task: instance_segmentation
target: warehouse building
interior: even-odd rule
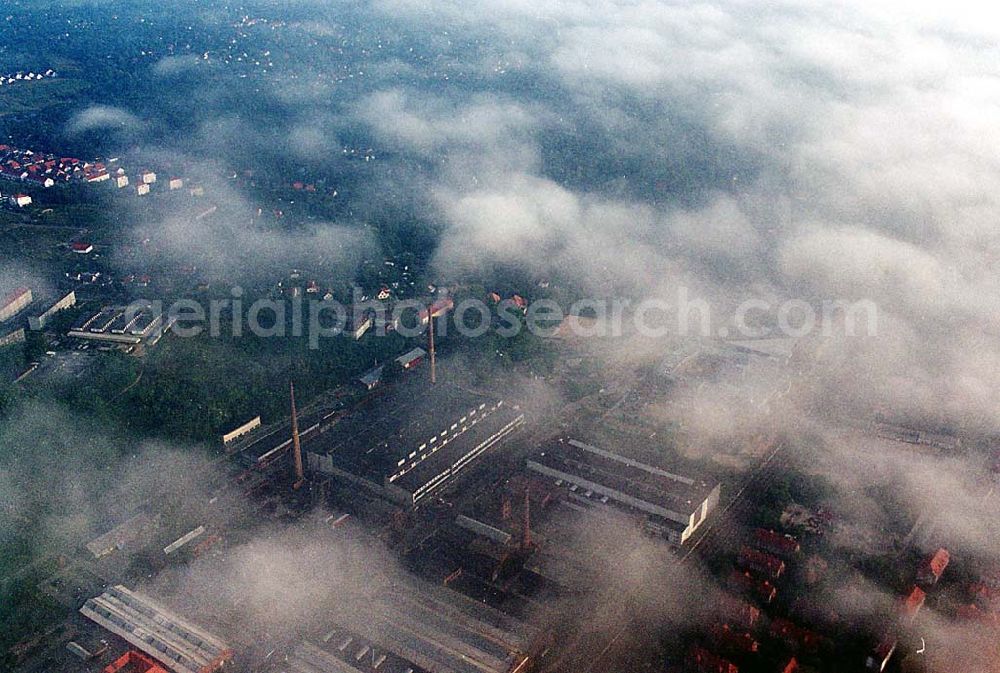
[[[15,324],[8,324],[6,325],[0,325],[0,347],[4,347],[26,342],[26,332],[23,326]]]
[[[370,489],[399,504],[413,506],[447,484],[489,450],[498,446],[524,424],[524,414],[517,405],[471,392],[450,384],[427,385],[424,380],[411,380],[403,383],[373,406],[346,416],[334,424],[324,428],[302,444],[310,471],[338,476]]]
[[[133,306],[124,307],[106,307],[96,313],[83,316],[71,327],[68,336],[76,338],[118,344],[129,344],[133,345],[158,338],[162,332],[161,327],[163,323],[162,317],[150,307]]]
[[[421,583],[411,584],[400,584],[392,594],[374,598],[366,610],[318,632],[298,645],[279,669],[279,673],[515,673],[528,669],[531,646],[537,634],[535,629],[494,609],[447,589]]]
[[[654,465],[573,439],[560,438],[529,459],[526,466],[531,470],[556,480],[558,485],[567,485],[573,492],[596,498],[603,503],[611,502],[647,514],[652,527],[674,544],[682,544],[701,525],[718,504],[720,496],[720,485],[673,473],[662,466]]]
[[[73,307],[76,303],[76,298],[74,290],[68,293],[52,303],[47,305],[40,306],[38,311],[34,315],[30,315],[28,319],[30,329],[37,331],[43,329],[48,320],[60,311]]]
[[[124,639],[134,647],[163,664],[171,673],[213,673],[231,659],[233,654],[229,647],[216,637],[187,622],[145,596],[130,591],[118,584],[99,596],[89,599],[80,610],[82,614],[110,632]]]
[[[32,301],[32,293],[30,289],[26,287],[19,287],[14,290],[4,297],[0,302],[0,323],[9,320],[26,308]]]

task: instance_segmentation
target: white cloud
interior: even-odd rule
[[[133,132],[142,128],[143,122],[133,114],[121,108],[103,105],[94,105],[79,112],[72,117],[67,126],[68,133],[74,135],[91,132]]]

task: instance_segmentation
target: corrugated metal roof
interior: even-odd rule
[[[223,662],[231,658],[232,652],[227,645],[217,638],[172,613],[148,598],[117,584],[99,596],[89,599],[80,610],[82,614],[109,631],[123,638],[138,649],[159,661],[175,673],[202,673],[219,668]]]

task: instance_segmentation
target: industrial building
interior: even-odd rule
[[[84,316],[73,325],[68,335],[76,338],[100,341],[110,343],[135,345],[157,337],[161,334],[162,316],[158,314],[150,307],[129,306],[127,307],[106,307],[96,313]]]
[[[168,673],[152,659],[134,650],[130,650],[103,669],[103,673]]]
[[[161,518],[159,514],[150,515],[145,512],[141,512],[88,542],[85,547],[92,554],[94,559],[100,559],[112,554],[121,549],[139,548],[151,541],[160,522]]]
[[[29,327],[33,330],[39,330],[43,329],[48,320],[60,311],[73,307],[76,303],[76,298],[74,290],[68,293],[47,306],[39,307],[40,311],[28,317]]]
[[[161,663],[172,673],[214,673],[232,658],[233,652],[227,645],[214,636],[187,622],[145,596],[130,591],[118,584],[99,596],[89,599],[80,610],[82,614],[110,632],[124,639],[137,649]]]
[[[0,325],[0,347],[3,347],[25,342],[26,340],[26,332],[23,326],[16,324],[7,324],[5,325]]]
[[[599,499],[603,503],[612,502],[647,514],[652,527],[673,543],[680,544],[687,540],[719,503],[720,485],[677,474],[659,465],[654,465],[573,439],[561,438],[550,443],[526,462],[530,470],[556,480],[559,485],[565,485],[575,492]]]
[[[517,405],[475,393],[450,384],[427,385],[423,380],[412,379],[403,383],[373,405],[345,417],[303,441],[303,448],[310,471],[334,475],[370,489],[401,505],[413,506],[448,483],[487,451],[499,445],[524,424],[524,414]]]
[[[397,585],[393,593],[374,598],[366,610],[319,631],[298,645],[280,668],[278,673],[516,673],[527,669],[532,644],[537,634],[535,629],[494,609],[447,589],[423,583]]]
[[[3,298],[0,302],[0,323],[9,320],[27,307],[32,301],[32,293],[30,289],[26,287],[18,287]]]

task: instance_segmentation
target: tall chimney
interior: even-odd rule
[[[430,370],[431,376],[431,383],[436,384],[436,361],[434,337],[434,322],[433,309],[434,305],[433,301],[428,307],[429,339]]]
[[[295,476],[296,480],[293,485],[293,489],[298,490],[305,482],[298,424],[294,392],[294,383],[290,381],[291,418],[293,453]]]

